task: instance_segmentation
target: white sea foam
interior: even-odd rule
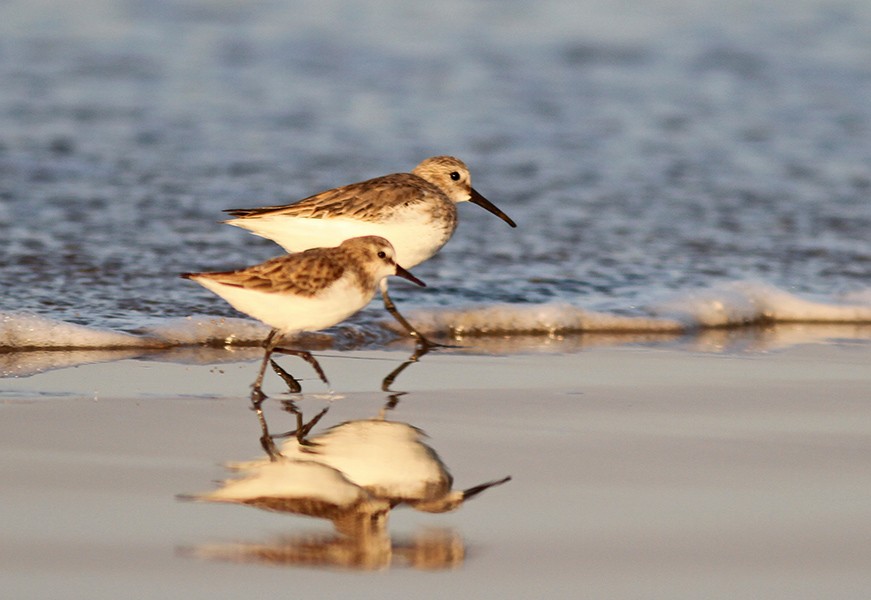
[[[565,303],[551,303],[531,305],[500,304],[414,312],[410,317],[423,333],[468,337],[523,335],[559,336],[580,333],[620,334],[625,333],[679,333],[709,328],[736,327],[766,323],[844,323],[871,324],[871,294],[853,293],[842,301],[823,302],[808,300],[764,283],[734,282],[706,290],[683,293],[648,307],[649,316],[634,316],[592,311]]]
[[[532,305],[514,305],[504,304],[417,312],[412,315],[413,322],[424,333],[464,337],[518,335],[566,335],[576,333],[677,333],[703,329],[778,323],[838,323],[871,324],[871,293],[853,293],[844,301],[811,301],[767,284],[756,282],[734,282],[705,290],[682,293],[648,307],[649,316],[629,316],[611,313],[595,312],[564,303],[552,303]]]
[[[126,333],[89,327],[56,320],[28,313],[0,312],[0,349],[17,349],[76,348],[118,348],[141,347],[147,343],[142,337]]]
[[[145,328],[144,332],[147,337],[160,340],[168,346],[202,345],[219,346],[259,344],[265,339],[269,332],[269,328],[261,323],[250,319],[216,317],[192,317],[169,319],[157,325]]]
[[[829,302],[812,301],[764,283],[743,281],[730,283],[705,290],[680,294],[651,307],[652,312],[659,316],[677,319],[690,328],[730,327],[766,323],[871,323],[871,293],[850,295],[849,302]]]
[[[548,303],[546,304],[524,305],[498,304],[464,308],[413,312],[411,319],[417,328],[426,334],[439,334],[460,337],[521,335],[539,335],[554,336],[585,332],[596,333],[669,333],[682,331],[684,326],[674,319],[628,316],[587,310],[564,303]]]
[[[11,350],[39,349],[156,348],[196,345],[207,345],[214,346],[259,344],[270,330],[259,322],[236,318],[206,317],[191,317],[167,320],[154,326],[143,328],[140,333],[136,334],[74,324],[28,313],[0,312],[0,349]]]
[[[780,323],[813,323],[871,325],[871,291],[858,291],[837,300],[820,301],[807,299],[767,284],[756,282],[734,282],[704,290],[683,293],[653,304],[647,310],[648,314],[636,316],[593,311],[565,303],[481,305],[454,309],[434,309],[409,312],[408,316],[423,333],[458,338],[487,337],[538,336],[547,339],[576,334],[683,334],[710,329]],[[113,331],[73,324],[27,313],[0,312],[0,350],[52,349],[171,348],[198,346],[247,346],[259,344],[266,336],[269,328],[253,320],[215,317],[191,317],[167,320],[142,329],[136,334]],[[330,345],[329,336],[310,336],[300,340],[304,344],[312,342],[323,348]],[[390,319],[384,322],[395,331],[396,325]],[[358,343],[367,343],[364,335]],[[373,332],[370,342],[378,336]]]

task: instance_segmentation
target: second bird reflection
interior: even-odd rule
[[[411,365],[416,363],[425,355],[429,353],[430,348],[425,346],[418,346],[411,355],[382,379],[381,390],[389,393],[387,408],[391,409],[395,407],[400,396],[404,395],[408,392],[400,391],[393,391],[391,387],[399,375]],[[288,388],[288,393],[295,394],[301,393],[302,389],[299,381],[275,361],[270,359],[269,363],[274,371],[284,382]],[[256,403],[261,402],[266,398],[265,394],[261,394],[252,400]]]
[[[402,504],[419,511],[438,513],[456,510],[467,500],[489,488],[510,481],[509,477],[483,483],[464,490],[454,490],[452,476],[433,448],[423,442],[424,432],[410,424],[377,418],[347,421],[308,438],[309,432],[326,411],[325,409],[306,424],[293,403],[287,402],[286,408],[297,415],[297,428],[279,449],[275,446],[259,403],[255,403],[263,434],[261,441],[270,457],[246,462],[229,463],[227,467],[238,473],[238,477],[225,480],[217,490],[182,498],[199,501],[243,504],[263,509],[326,519],[332,522],[340,536],[283,538],[274,545],[243,544],[197,548],[195,554],[212,558],[276,562],[281,555],[285,563],[364,568],[380,568],[389,565],[395,552],[414,565],[414,556],[444,557],[452,567],[461,555],[462,541],[454,534],[428,534],[408,543],[392,544],[387,528],[389,511]],[[424,568],[438,568],[437,564],[427,564]],[[420,556],[422,547],[430,548]]]

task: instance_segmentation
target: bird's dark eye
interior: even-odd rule
[[[385,259],[387,257],[386,252],[382,251],[380,251],[377,253],[377,257],[381,259]]]
[[[457,181],[460,180],[460,176],[459,172],[455,171],[454,171],[450,173],[450,177],[453,181]]]

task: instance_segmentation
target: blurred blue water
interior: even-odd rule
[[[400,1],[223,3],[206,1],[86,0],[74,3],[10,1],[0,6],[0,97],[0,310],[30,311],[73,322],[129,329],[170,316],[234,313],[220,300],[175,276],[180,271],[232,268],[277,255],[278,247],[219,223],[224,208],[286,202],[341,184],[411,168],[424,157],[449,152],[470,164],[476,188],[519,222],[516,231],[474,206],[462,206],[460,230],[438,256],[415,270],[431,286],[422,292],[397,284],[395,297],[404,307],[561,300],[589,308],[631,313],[661,295],[742,279],[759,279],[790,291],[827,297],[871,286],[871,9],[863,0],[759,3],[663,0],[611,3],[586,1],[405,3]]]

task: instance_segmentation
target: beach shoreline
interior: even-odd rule
[[[659,347],[596,347],[577,353],[477,354],[432,351],[398,375],[391,394],[380,390],[382,378],[408,358],[405,350],[318,353],[336,392],[330,396],[306,364],[293,357],[280,358],[281,365],[303,379],[303,396],[283,395],[278,377],[267,379],[265,411],[275,432],[293,427],[293,419],[281,409],[281,400],[291,398],[307,416],[328,407],[320,430],[350,419],[385,417],[421,428],[461,487],[510,475],[514,479],[444,516],[396,509],[389,519],[395,554],[435,526],[450,543],[453,577],[439,580],[445,592],[506,598],[546,590],[551,597],[571,597],[580,588],[596,595],[684,598],[749,596],[763,585],[769,598],[856,597],[870,582],[871,495],[871,344],[857,342],[812,344],[771,352],[718,354]],[[46,371],[34,376],[0,379],[3,497],[10,525],[3,546],[0,576],[13,597],[48,597],[61,588],[71,597],[110,597],[120,581],[152,598],[168,592],[198,596],[219,592],[278,591],[291,580],[299,593],[339,594],[346,580],[341,570],[312,568],[266,569],[233,561],[198,559],[180,550],[330,534],[330,523],[238,507],[178,503],[175,495],[208,490],[212,480],[227,476],[219,464],[261,456],[258,425],[246,395],[257,365],[254,352],[244,361],[198,364],[129,358]],[[395,595],[419,585],[413,566],[404,577],[390,579],[388,587]],[[361,580],[364,597],[383,586],[375,580]]]

